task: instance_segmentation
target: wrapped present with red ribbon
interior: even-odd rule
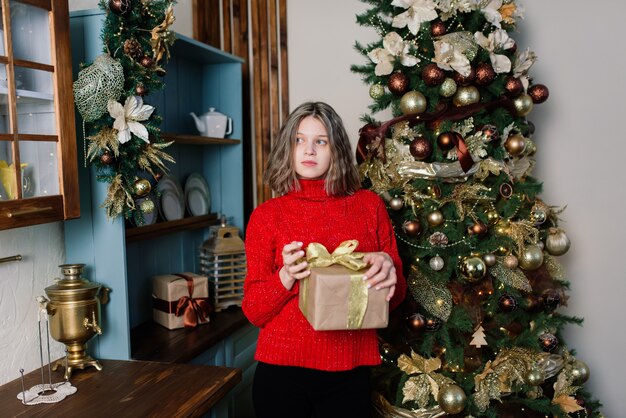
[[[153,291],[153,320],[169,329],[188,328],[193,328],[200,324],[209,322],[209,315],[212,309],[208,299],[208,277],[187,272],[156,276],[152,277]]]

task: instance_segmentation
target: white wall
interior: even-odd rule
[[[548,86],[551,94],[547,102],[536,107],[529,117],[536,125],[537,165],[534,175],[545,183],[543,197],[548,204],[567,205],[562,224],[572,241],[572,249],[561,260],[565,263],[572,286],[567,313],[585,318],[584,326],[567,328],[567,344],[577,350],[578,357],[589,365],[592,375],[587,387],[604,403],[605,416],[623,416],[624,401],[622,379],[626,372],[626,363],[621,359],[626,349],[626,338],[619,323],[626,293],[623,258],[626,227],[623,206],[626,202],[626,177],[624,173],[626,146],[622,124],[626,94],[626,60],[623,42],[623,17],[626,13],[626,3],[615,0],[600,0],[592,4],[581,0],[522,1],[527,15],[514,36],[520,48],[531,47],[540,57],[532,72],[537,81]],[[363,57],[353,50],[352,45],[357,39],[364,43],[379,38],[372,29],[358,27],[354,15],[366,6],[357,0],[321,0],[313,1],[295,0],[288,3],[288,42],[291,109],[306,100],[323,100],[334,106],[343,118],[351,138],[356,141],[360,125],[359,116],[366,111],[369,103],[368,87],[349,68],[351,64],[363,63]],[[592,23],[591,15],[595,15],[596,23]]]

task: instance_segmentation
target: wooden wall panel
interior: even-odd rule
[[[288,98],[287,29],[286,0],[193,0],[194,26],[194,38],[246,59],[243,67],[244,121],[244,198],[246,219],[254,206],[272,197],[271,192],[262,182],[262,175],[272,143],[272,138],[277,135],[281,125],[289,110]],[[256,179],[254,188],[252,179]]]

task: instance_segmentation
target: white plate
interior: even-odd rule
[[[160,207],[163,218],[168,221],[172,221],[182,219],[184,215],[184,206],[182,198],[177,196],[175,192],[171,190],[164,190],[161,196],[160,203]]]
[[[157,186],[157,190],[162,193],[167,190],[173,191],[178,196],[182,198],[184,195],[183,190],[181,186],[179,181],[174,177],[170,175],[165,175],[159,182]]]
[[[188,187],[185,189],[186,199],[185,197],[186,205],[187,209],[190,214],[194,216],[198,216],[205,215],[209,213],[208,197],[205,192],[201,188],[197,187]]]
[[[193,173],[186,179],[185,186],[185,199],[188,212],[195,216],[203,215],[209,213],[211,205],[210,192],[208,184],[202,175],[198,173]]]

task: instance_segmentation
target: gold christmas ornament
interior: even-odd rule
[[[456,93],[457,89],[457,85],[455,81],[451,78],[447,77],[440,86],[439,90],[439,94],[444,97],[451,97]]]
[[[541,208],[533,208],[530,214],[530,219],[535,225],[539,225],[543,224],[546,220],[547,219],[547,215],[545,211]]]
[[[483,259],[485,263],[488,267],[495,265],[496,261],[496,256],[492,253],[488,253],[483,255]]]
[[[508,137],[505,142],[504,146],[508,153],[512,156],[517,156],[521,155],[524,151],[526,146],[525,138],[520,134],[516,134]]]
[[[404,203],[402,199],[396,196],[389,201],[389,204],[392,209],[397,211],[398,210],[402,209],[404,205]]]
[[[447,385],[439,389],[437,401],[442,410],[448,414],[457,414],[463,411],[465,407],[467,399],[466,395],[462,388],[457,385]]]
[[[535,270],[539,268],[543,263],[543,252],[538,246],[534,245],[527,245],[520,256],[519,260],[519,267],[525,270]]]
[[[468,282],[473,283],[477,282],[485,277],[487,269],[485,262],[480,257],[476,256],[471,256],[463,259],[460,268],[460,270],[463,276]]]
[[[577,384],[581,384],[587,381],[590,375],[590,371],[587,365],[583,362],[579,360],[575,360],[572,365],[571,373],[575,383]]]
[[[384,87],[379,84],[375,84],[371,86],[369,90],[369,94],[372,99],[376,100],[380,98],[384,95]]]
[[[431,227],[435,227],[440,225],[444,222],[444,218],[442,213],[438,210],[434,210],[436,211],[430,212],[427,216],[427,221]]]
[[[512,255],[508,255],[504,257],[503,262],[505,266],[509,269],[514,269],[518,267],[518,258]]]
[[[145,199],[147,200],[142,201],[139,206],[141,211],[145,214],[151,214],[155,210],[155,206],[154,202],[150,199]]]
[[[534,104],[531,97],[527,94],[523,93],[514,99],[513,102],[518,116],[526,116],[532,111]]]
[[[421,93],[416,91],[410,91],[405,93],[400,100],[400,109],[403,114],[420,113],[424,112],[427,107],[427,100],[425,96]]]
[[[559,256],[565,254],[569,249],[571,244],[569,239],[563,230],[559,228],[549,228],[547,237],[545,243],[545,247],[548,253],[552,255]]]
[[[545,374],[542,369],[537,368],[533,368],[526,374],[525,379],[526,383],[531,386],[537,386],[541,384],[545,381]]]
[[[470,105],[476,103],[480,102],[480,94],[478,89],[474,86],[460,86],[457,90],[453,98],[453,104],[458,107]],[[532,105],[532,99],[531,102]]]
[[[149,181],[145,179],[139,179],[137,180],[136,180],[133,186],[133,193],[137,196],[142,197],[148,194],[151,190],[151,185]]]
[[[496,210],[491,210],[486,213],[488,223],[492,225],[496,224],[499,221],[500,217]]]
[[[506,220],[501,220],[500,222],[499,220],[495,226],[495,230],[496,234],[504,236],[505,235],[509,235],[510,233],[510,225],[511,227],[510,221]]]

